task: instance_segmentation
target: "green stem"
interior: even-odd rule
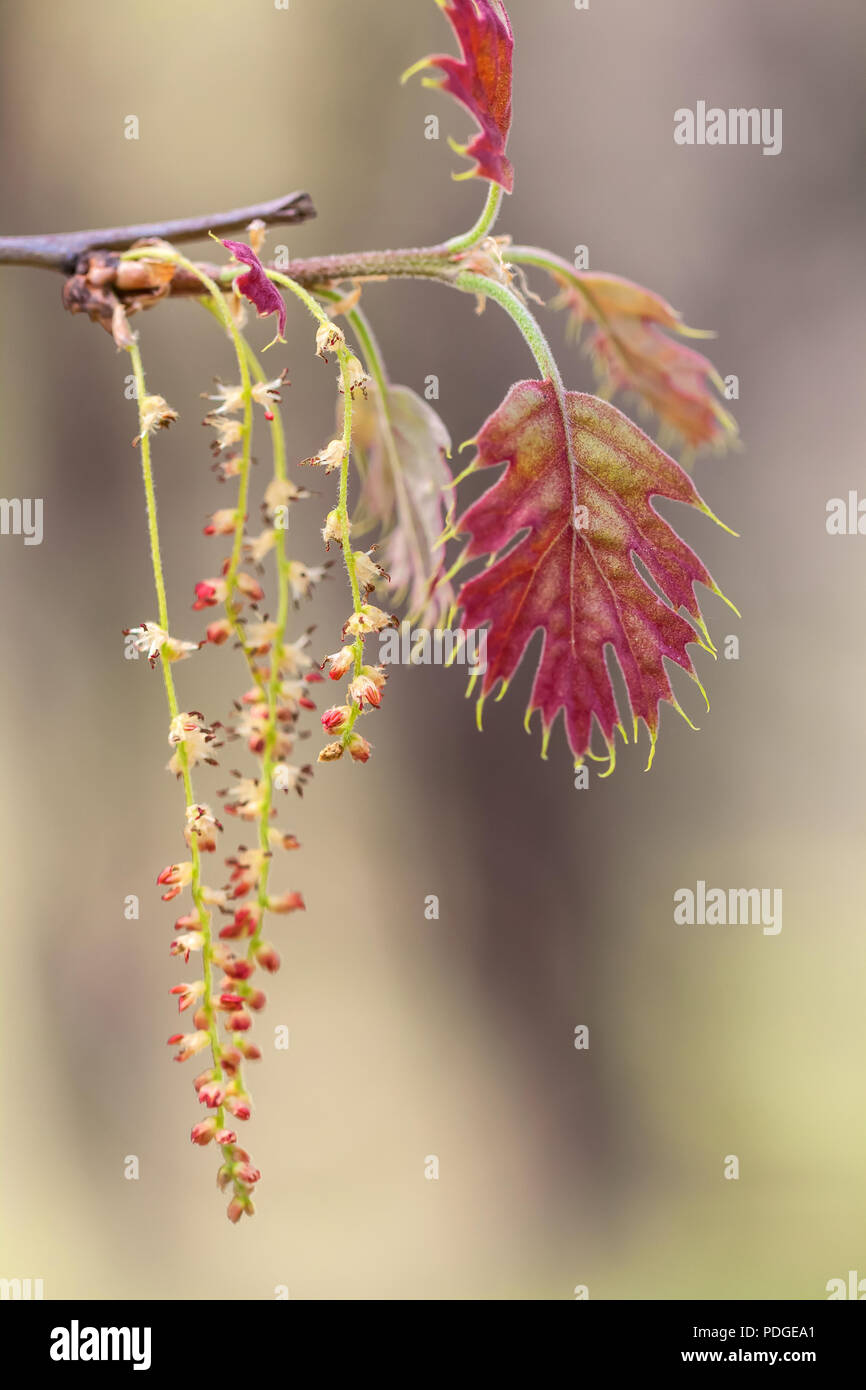
[[[542,269],[555,279],[565,280],[583,297],[597,322],[603,325],[607,324],[606,316],[592,293],[587,286],[586,277],[582,276],[568,261],[554,253],[536,247],[519,245],[507,247],[507,259],[513,263],[529,265]]]
[[[464,271],[459,274],[454,282],[454,287],[465,292],[491,298],[504,308],[520,330],[533,355],[543,377],[553,382],[560,394],[563,390],[561,375],[551,349],[539,324],[525,304],[509,287],[480,274]]]
[[[348,512],[348,482],[352,441],[353,401],[351,382],[351,354],[345,341],[335,346],[340,365],[343,391],[343,428],[342,451],[337,511],[345,566],[352,596],[354,613],[358,614],[363,607],[351,539],[351,530]],[[328,326],[332,321],[312,294],[288,276],[276,271],[268,271],[269,278],[295,295],[321,325]],[[355,675],[359,675],[363,664],[363,639],[358,637],[353,646]],[[342,738],[346,744],[357,714],[355,714]]]
[[[231,602],[234,584],[227,591],[225,605],[226,614],[237,642],[244,654],[252,680],[261,693],[263,699],[266,699],[265,685],[252,653],[248,645],[244,628],[239,619],[239,614]],[[246,470],[247,484],[245,489],[243,511],[238,504],[234,525],[232,555],[237,548],[238,562],[241,554],[247,504],[249,465]],[[254,357],[245,337],[237,329],[237,336],[250,369],[255,365],[262,373],[260,380],[267,380],[266,376]],[[197,301],[219,322],[223,324],[223,318],[217,305],[212,298]],[[252,439],[252,430],[248,438]],[[241,542],[239,547],[238,536]]]
[[[160,547],[155,489],[154,485],[149,434],[144,429],[142,405],[147,394],[141,354],[136,342],[129,349],[133,371],[141,432],[140,451],[145,492],[151,558],[157,599],[159,625],[165,632],[169,631],[166,589]],[[161,657],[167,680],[167,685],[171,690],[170,703],[173,696],[173,685],[169,667],[164,657]],[[176,706],[172,711],[173,718],[177,711]]]
[[[472,248],[487,236],[496,222],[502,204],[503,190],[499,185],[490,182],[486,202],[478,221],[467,233],[453,238],[444,244],[446,248],[452,254]]]
[[[355,333],[366,365],[376,385],[377,391],[376,405],[379,412],[386,449],[389,457],[395,490],[402,500],[402,515],[406,523],[404,539],[414,548],[418,573],[423,571],[422,549],[413,512],[408,500],[388,403],[389,381],[382,354],[370,323],[363,311],[357,307],[346,311],[345,316]],[[320,295],[329,300],[338,301],[340,297],[334,291],[322,290]],[[414,618],[410,613],[409,620]]]
[[[228,308],[224,294],[214,280],[197,265],[173,249],[158,247],[142,247],[124,253],[123,260],[144,259],[164,260],[177,265],[196,277],[209,294],[215,311],[233,343],[239,371],[243,398],[242,447],[237,504],[237,514],[229,566],[225,576],[227,589],[225,605],[228,617],[243,645],[242,633],[238,632],[237,613],[232,600],[241,557],[248,500],[253,414],[250,373],[242,338]]]
[[[248,944],[247,957],[252,959],[261,941],[264,919],[267,908],[270,864],[268,832],[273,796],[273,754],[277,731],[277,712],[281,681],[280,668],[283,652],[285,631],[289,613],[289,571],[284,528],[275,528],[275,545],[278,591],[277,633],[272,646],[270,672],[267,689],[268,719],[262,767],[263,796],[259,824],[259,847],[265,853],[259,878],[257,900],[260,911],[255,930]],[[274,477],[282,481],[287,479],[285,435],[279,408],[274,405],[270,424],[273,455]],[[266,373],[245,339],[246,351],[251,371],[258,382],[267,381]]]
[[[607,330],[607,341],[611,351],[615,354],[627,376],[632,370],[620,336],[613,328],[602,306],[587,285],[587,278],[577,271],[568,261],[554,253],[532,246],[510,246],[508,250],[508,260],[516,264],[529,265],[543,270],[562,286],[563,280],[580,295],[597,325]]]
[[[565,389],[558,366],[540,325],[522,300],[507,286],[472,272],[461,272],[454,282],[455,288],[476,295],[488,296],[497,302],[507,312],[519,329],[534,357],[542,377],[553,385],[562,418],[565,439],[570,468],[572,515],[576,517],[578,504],[577,481],[578,470],[568,412]]]
[[[128,349],[132,363],[141,432],[140,447],[153,572],[157,598],[159,625],[168,634],[169,628],[167,602],[159,535],[157,510],[149,435],[144,428],[143,405],[147,392],[141,354],[136,342]],[[190,847],[192,867],[191,892],[197,912],[202,939],[204,993],[202,1003],[208,1019],[208,1031],[214,1065],[221,1078],[223,1074],[220,1058],[220,1046],[213,1000],[212,972],[213,946],[209,912],[203,898],[200,855],[195,835],[190,834]],[[171,720],[177,719],[179,708],[169,659],[163,649],[160,656],[166,694]],[[186,746],[183,740],[177,745],[187,809],[196,804]],[[217,1126],[222,1127],[224,1116],[222,1106],[217,1113]]]
[[[383,396],[387,389],[388,379],[382,355],[368,319],[361,309],[357,307],[346,311],[345,316],[356,334],[364,361],[380,392]],[[340,296],[334,292],[322,290],[322,297],[335,301],[339,300]]]
[[[529,264],[550,271],[554,271],[572,278],[577,278],[578,273],[570,263],[556,254],[537,247],[520,245],[510,245],[508,249],[508,259],[521,264]]]

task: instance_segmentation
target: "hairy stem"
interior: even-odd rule
[[[168,634],[169,628],[167,602],[159,536],[157,510],[149,436],[145,428],[143,405],[147,392],[139,345],[135,343],[128,348],[133,369],[141,430],[140,447],[153,572],[157,598],[159,626]],[[222,1078],[220,1046],[213,1000],[213,944],[210,913],[204,900],[200,856],[196,835],[189,836],[192,867],[191,893],[197,912],[202,939],[204,993],[201,1004],[208,1017],[208,1031],[214,1066]],[[179,708],[169,659],[164,649],[159,653],[171,722],[178,718]],[[196,805],[186,745],[182,740],[177,746],[187,809]],[[218,1127],[222,1127],[224,1115],[220,1106],[217,1116]]]
[[[389,457],[395,490],[402,500],[402,514],[408,524],[404,529],[404,538],[414,551],[419,574],[423,568],[421,557],[421,545],[413,511],[409,505],[388,402],[388,378],[382,354],[369,321],[361,308],[355,307],[346,311],[345,317],[355,332],[365,364],[375,384],[376,390],[376,405],[380,418],[385,445]],[[337,300],[338,296],[332,291],[322,291],[323,298]]]
[[[492,298],[507,312],[520,331],[532,353],[543,378],[550,381],[554,388],[561,413],[570,469],[572,515],[576,516],[578,503],[577,482],[577,464],[569,421],[565,389],[560,372],[552,351],[538,322],[522,300],[507,286],[472,272],[461,272],[454,283],[456,288],[463,291]]]
[[[591,316],[599,326],[608,329],[607,340],[610,350],[616,355],[627,377],[630,367],[620,335],[613,330],[603,308],[588,286],[587,281],[568,261],[554,253],[538,247],[517,245],[508,247],[508,260],[516,264],[527,265],[543,270],[561,286],[565,283],[576,291],[584,301]]]
[[[274,747],[277,733],[277,712],[281,682],[280,669],[283,653],[285,632],[289,611],[289,574],[286,550],[286,528],[275,527],[275,549],[278,589],[277,631],[271,648],[271,665],[267,688],[268,715],[262,769],[263,796],[259,822],[259,846],[265,855],[259,877],[257,901],[260,912],[254,933],[248,942],[247,958],[252,959],[261,941],[264,919],[267,908],[270,864],[268,832],[273,796]],[[285,435],[279,408],[275,404],[270,411],[273,417],[270,422],[274,477],[282,482],[287,479]],[[267,381],[266,373],[245,339],[245,346],[250,369],[259,383]]]
[[[519,245],[507,247],[507,259],[517,264],[530,265],[544,270],[561,284],[563,279],[583,297],[597,322],[601,324],[607,324],[606,316],[586,283],[586,277],[581,276],[568,261],[554,253],[536,247]]]
[[[344,561],[352,597],[354,614],[358,614],[363,607],[351,540],[348,510],[348,482],[352,441],[353,393],[351,363],[351,353],[344,341],[337,344],[335,349],[340,363],[343,400],[343,437],[337,512],[340,528]],[[300,300],[321,325],[327,327],[331,321],[322,307],[306,289],[287,276],[278,272],[269,272],[271,279],[291,292]],[[363,662],[363,638],[357,637],[354,644],[355,674],[359,676]],[[349,726],[343,735],[344,744],[348,741],[357,713],[353,712]]]
[[[172,262],[194,275],[209,295],[216,314],[232,340],[239,370],[243,403],[243,417],[241,427],[241,460],[239,466],[239,483],[236,520],[229,566],[224,577],[227,588],[225,603],[227,615],[243,647],[245,643],[233,597],[241,557],[248,500],[253,414],[250,371],[243,339],[228,308],[224,295],[214,280],[202,269],[172,249],[147,247],[125,253],[125,259],[156,259]]]
[[[451,239],[445,244],[451,253],[458,253],[474,247],[490,233],[498,217],[502,202],[503,190],[498,184],[490,183],[486,202],[478,221],[466,234]]]
[[[475,272],[464,271],[459,273],[454,282],[455,288],[470,293],[491,298],[504,308],[520,330],[535,359],[537,365],[544,378],[553,382],[560,394],[563,390],[561,375],[551,349],[539,324],[525,304],[509,287]]]

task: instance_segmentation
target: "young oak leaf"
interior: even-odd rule
[[[511,124],[513,51],[514,43],[510,21],[501,0],[436,0],[453,27],[461,48],[461,59],[446,55],[436,55],[420,60],[403,75],[404,82],[417,72],[427,68],[439,68],[444,78],[424,78],[425,85],[447,91],[468,110],[480,127],[480,133],[464,146],[448,141],[458,153],[476,161],[475,167],[456,177],[462,179],[479,176],[499,185],[509,194],[513,190],[514,170],[505,152]]]
[[[718,399],[725,386],[708,358],[669,335],[709,336],[684,327],[678,314],[661,297],[622,277],[573,271],[564,261],[561,270],[550,270],[562,290],[551,306],[568,310],[575,337],[589,320],[595,327],[587,345],[604,395],[611,395],[618,390],[633,391],[676,436],[693,449],[709,445],[719,450],[737,438],[737,425]]]
[[[454,531],[470,535],[463,559],[491,556],[487,567],[463,584],[457,598],[464,630],[488,626],[487,661],[479,705],[500,681],[500,699],[538,628],[545,636],[526,718],[527,728],[534,709],[541,711],[545,757],[553,723],[562,710],[569,744],[578,764],[589,755],[594,717],[602,731],[613,771],[616,728],[626,741],[605,659],[606,646],[611,646],[624,677],[636,735],[640,719],[650,733],[652,763],[663,699],[682,712],[666,673],[664,658],[673,660],[701,686],[687,650],[693,641],[715,654],[693,589],[698,582],[724,598],[700,560],[650,504],[655,495],[690,504],[717,521],[682,468],[615,407],[593,396],[568,391],[561,401],[553,382],[526,381],[517,384],[479,432],[474,468],[507,465],[501,477],[457,522]],[[647,582],[635,562],[639,561],[666,601]]]
[[[367,400],[355,399],[353,448],[363,479],[352,531],[361,534],[378,526],[382,540],[381,565],[388,572],[397,602],[406,599],[409,619],[432,628],[450,609],[454,593],[443,575],[445,548],[443,538],[445,490],[453,485],[447,460],[451,446],[449,434],[438,414],[410,388],[387,383],[384,398],[377,386],[370,383]]]
[[[283,341],[286,321],[286,307],[282,297],[275,285],[268,277],[260,260],[251,246],[230,240],[223,240],[222,244],[230,253],[235,260],[249,268],[234,280],[235,288],[254,305],[260,317],[266,317],[274,313],[278,315],[278,333],[274,341]]]

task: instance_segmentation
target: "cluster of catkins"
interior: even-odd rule
[[[184,781],[187,802],[184,834],[191,858],[165,867],[157,878],[167,902],[189,889],[193,906],[177,920],[171,952],[187,961],[197,952],[202,958],[201,979],[172,986],[181,1013],[192,1008],[193,1031],[171,1035],[179,1062],[209,1050],[212,1062],[193,1082],[199,1099],[209,1112],[190,1132],[195,1145],[214,1143],[223,1151],[218,1186],[232,1191],[227,1215],[234,1222],[254,1212],[253,1191],[261,1176],[232,1126],[251,1117],[251,1104],[242,1065],[263,1055],[249,1036],[254,1015],[266,1005],[258,971],[275,972],[281,962],[276,948],[262,936],[266,915],[290,913],[305,908],[299,892],[272,893],[269,881],[273,854],[298,848],[298,839],[272,824],[274,790],[302,792],[313,768],[292,762],[301,712],[315,708],[308,691],[327,664],[332,681],[350,674],[344,703],[326,709],[320,722],[331,739],[318,754],[319,762],[334,762],[347,751],[355,762],[367,762],[372,746],[353,726],[362,715],[380,706],[386,676],[383,667],[364,663],[365,638],[398,621],[368,601],[377,583],[389,579],[370,551],[353,550],[342,472],[341,507],[328,515],[321,533],[326,551],[334,541],[342,548],[354,606],[343,628],[344,647],[314,668],[309,630],[291,645],[283,638],[290,604],[308,598],[328,566],[308,567],[284,553],[290,507],[311,494],[287,479],[282,448],[275,455],[275,473],[263,496],[261,533],[248,536],[245,513],[251,455],[251,410],[258,405],[272,424],[286,372],[246,388],[218,382],[204,424],[215,432],[211,447],[219,481],[240,483],[236,504],[213,512],[203,534],[228,540],[231,547],[217,574],[195,584],[194,611],[216,610],[200,643],[180,641],[152,621],[128,632],[134,644],[154,662],[162,657],[171,709],[169,770]],[[199,711],[178,712],[169,667],[208,644],[219,646],[231,641],[243,652],[251,685],[234,704],[228,723],[209,725]],[[243,741],[259,765],[255,776],[234,772],[235,784],[219,793],[226,813],[249,824],[251,845],[241,844],[227,860],[229,880],[217,888],[202,877],[204,857],[215,853],[223,826],[210,806],[196,801],[191,774],[201,763],[216,765],[214,753],[230,741]],[[239,290],[264,315],[278,312],[281,337],[286,309],[250,247],[227,241],[226,248],[251,270],[237,281],[232,313],[241,315]],[[340,365],[340,390],[354,401],[356,391],[366,392],[368,379],[360,361],[349,352],[342,330],[322,316],[315,345],[321,359],[336,350]],[[322,467],[325,473],[346,467],[351,444],[351,412],[343,402],[343,435],[304,463]],[[153,396],[141,402],[142,437],[170,425],[177,415],[162,398]],[[275,555],[278,586],[276,620],[260,610],[265,597],[260,580],[268,554]],[[220,914],[229,919],[218,931]]]
[[[192,908],[176,920],[171,952],[187,961],[197,952],[203,960],[202,978],[173,986],[181,1014],[192,1009],[192,1031],[170,1036],[179,1062],[210,1050],[213,1063],[195,1077],[194,1088],[208,1115],[192,1127],[191,1138],[198,1146],[214,1142],[223,1151],[217,1185],[232,1192],[227,1212],[232,1223],[254,1212],[253,1191],[261,1176],[233,1126],[250,1118],[251,1104],[242,1065],[263,1055],[250,1036],[253,1018],[267,1003],[259,972],[275,973],[281,963],[276,947],[262,935],[266,914],[286,914],[305,908],[299,891],[269,892],[270,862],[275,852],[297,850],[299,841],[273,824],[272,791],[301,792],[313,769],[292,763],[300,712],[314,708],[307,686],[322,679],[312,660],[309,631],[293,644],[285,643],[280,625],[258,611],[265,594],[256,576],[237,568],[227,558],[219,576],[196,584],[194,610],[223,608],[225,614],[209,623],[205,642],[219,646],[233,638],[245,656],[252,685],[235,703],[228,723],[208,725],[200,711],[181,712],[171,721],[168,738],[173,750],[167,769],[181,778],[202,764],[217,764],[213,753],[231,740],[242,740],[259,765],[255,776],[234,772],[235,784],[220,793],[226,813],[248,823],[250,844],[241,844],[227,860],[228,879],[221,887],[208,886],[199,872],[204,856],[215,854],[223,825],[208,804],[187,804],[184,836],[192,858],[166,866],[157,878],[166,902],[191,889]],[[238,477],[242,391],[218,385],[218,406],[204,421],[217,431],[212,448],[221,481]],[[243,553],[256,569],[277,543],[277,526],[285,531],[288,507],[309,493],[276,476],[265,490],[262,533],[243,542]],[[160,653],[169,663],[187,657],[207,643],[180,642],[151,622],[129,632],[135,644],[155,662]],[[286,560],[279,573],[295,604],[309,593],[324,571]],[[238,509],[227,508],[213,513],[204,529],[206,536],[235,536]],[[253,387],[253,397],[270,420],[283,378]],[[220,916],[229,919],[218,930]]]

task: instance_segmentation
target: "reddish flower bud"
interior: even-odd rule
[[[279,970],[281,961],[278,953],[275,947],[268,942],[262,941],[255,953],[257,963],[264,969],[270,973],[275,973]]]
[[[244,981],[250,978],[254,972],[255,968],[254,963],[242,958],[236,958],[222,962],[222,967],[226,975],[232,979]]]
[[[212,1116],[208,1116],[207,1118],[193,1126],[191,1132],[191,1139],[193,1143],[203,1146],[211,1142],[217,1130],[217,1123],[216,1118]]]
[[[227,1096],[225,1099],[225,1106],[238,1120],[249,1120],[251,1113],[251,1108],[248,1098],[237,1096]]]
[[[368,740],[358,733],[353,732],[349,739],[348,746],[349,753],[353,760],[364,763],[369,760],[372,751],[372,747]]]
[[[207,1047],[210,1041],[209,1032],[202,1030],[189,1034],[173,1034],[168,1040],[168,1044],[172,1046],[180,1044],[182,1049],[176,1054],[175,1060],[184,1061],[193,1055]]]
[[[349,706],[334,706],[324,711],[321,717],[321,723],[327,733],[343,733],[347,728],[350,715]]]
[[[236,1076],[241,1060],[241,1055],[235,1047],[224,1048],[219,1056],[224,1073],[232,1077]]]
[[[300,848],[300,843],[295,835],[288,833],[284,833],[275,827],[270,827],[268,833],[269,843],[280,847],[286,850],[294,850]]]
[[[338,680],[347,672],[354,663],[355,655],[353,648],[346,646],[339,651],[325,657],[325,661],[330,663],[329,675],[332,680]]]
[[[179,1013],[185,1011],[201,997],[204,991],[204,981],[198,981],[191,984],[181,983],[174,985],[170,990],[171,994],[180,996],[178,1004]]]
[[[220,995],[219,1000],[221,1007],[231,1010],[242,1007],[244,1003],[244,996],[238,994],[232,991],[226,991]]]
[[[175,956],[183,955],[185,963],[188,963],[191,950],[202,950],[204,945],[204,936],[199,932],[190,932],[171,942],[170,953]]]
[[[169,901],[178,896],[182,889],[190,883],[192,878],[192,863],[188,861],[183,863],[170,865],[163,869],[158,876],[157,881],[158,886],[170,885],[168,891],[161,896],[164,901]]]
[[[220,645],[227,641],[232,634],[233,629],[231,624],[227,619],[223,619],[208,625],[206,629],[206,640],[215,645]]]
[[[260,602],[264,597],[264,591],[261,586],[253,577],[248,574],[240,571],[236,576],[235,581],[237,588],[248,598],[253,602]]]
[[[236,510],[230,508],[219,510],[212,515],[208,523],[203,530],[203,534],[207,536],[218,535],[228,535],[234,532],[237,521],[237,514]]]
[[[268,909],[275,913],[287,913],[299,910],[305,910],[305,904],[302,893],[296,892],[287,892],[275,898],[268,898]]]
[[[192,606],[194,610],[198,611],[207,607],[215,606],[226,598],[227,588],[225,581],[221,579],[213,579],[199,582],[195,585],[196,600]]]
[[[208,1081],[198,1089],[198,1097],[200,1102],[210,1108],[217,1108],[222,1104],[225,1096],[225,1087],[217,1081]]]
[[[232,923],[221,930],[219,935],[223,939],[234,939],[240,936],[253,936],[261,915],[261,910],[257,904],[244,904],[236,912]]]
[[[246,1186],[251,1186],[261,1180],[261,1173],[248,1162],[242,1162],[234,1164],[233,1171],[233,1175],[236,1180],[242,1183]]]
[[[244,1009],[240,1009],[230,1015],[226,1024],[228,1031],[233,1032],[247,1031],[251,1027],[252,1021],[250,1016]]]
[[[386,678],[385,672],[379,667],[363,666],[360,675],[353,679],[348,688],[348,694],[355,704],[362,710],[365,702],[369,706],[378,708],[381,704],[381,697]]]

